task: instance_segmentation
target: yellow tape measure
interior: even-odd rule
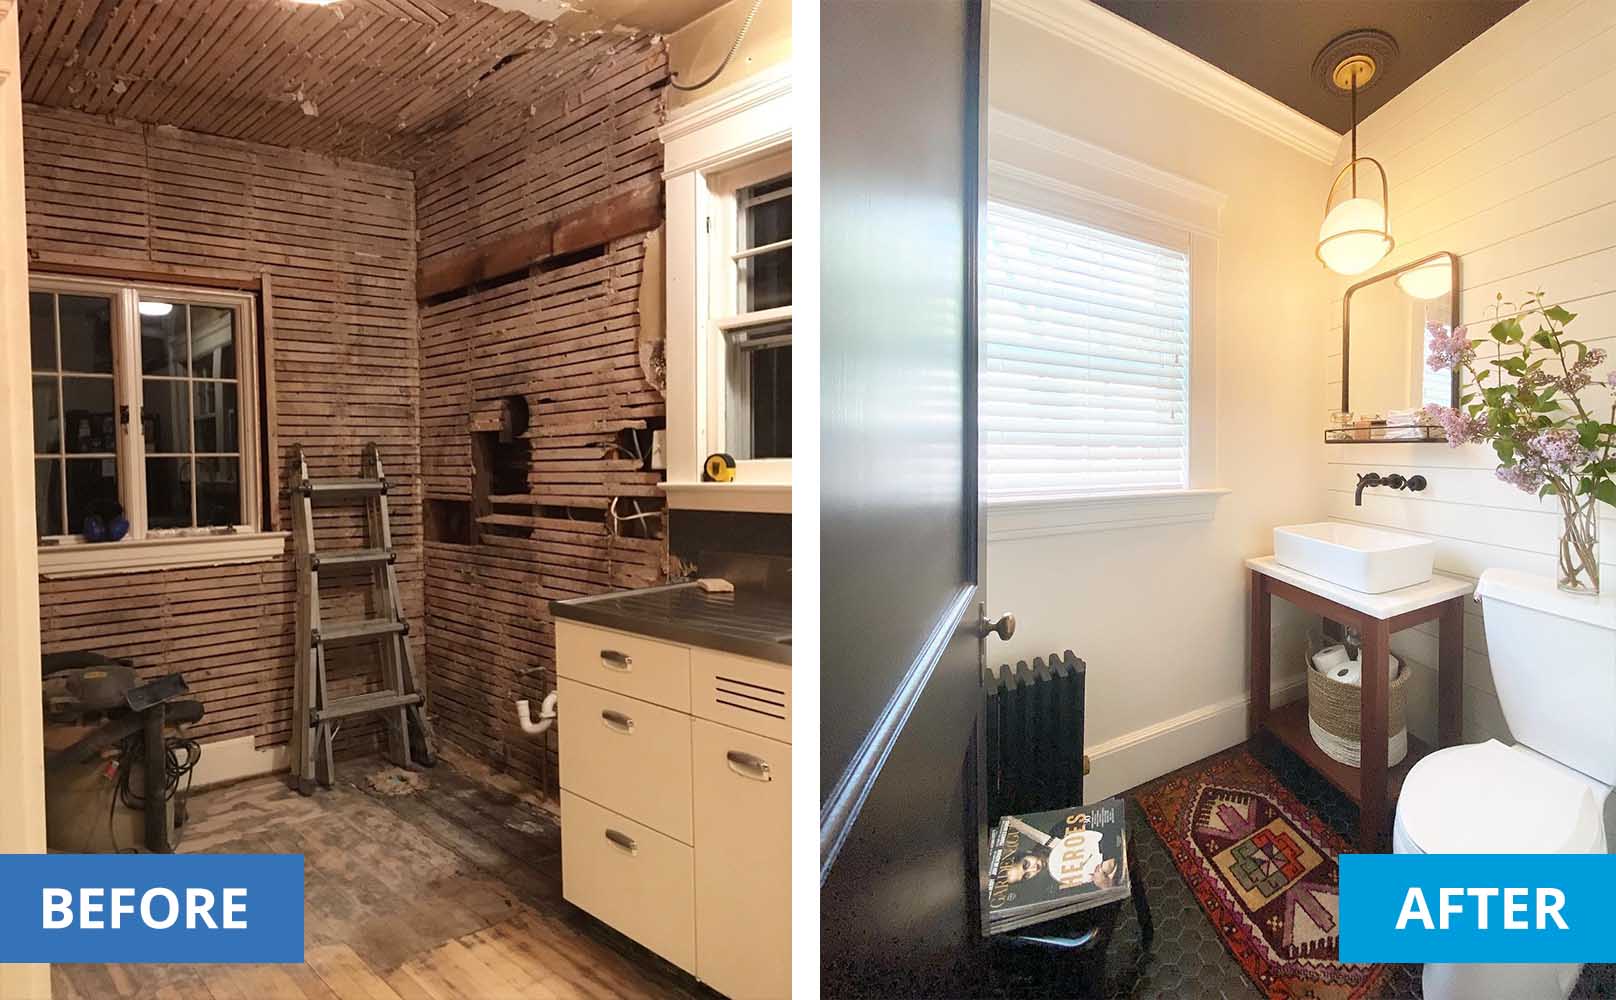
[[[704,464],[704,480],[711,482],[730,482],[735,478],[736,464],[734,458],[726,453],[715,453],[707,457]]]

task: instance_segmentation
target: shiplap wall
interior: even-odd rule
[[[1571,334],[1616,353],[1616,4],[1608,0],[1531,0],[1378,110],[1359,127],[1360,151],[1382,161],[1390,179],[1392,232],[1399,244],[1383,270],[1443,249],[1461,257],[1461,320],[1484,338],[1496,292],[1512,300],[1536,288],[1579,315]],[[1554,574],[1559,508],[1496,481],[1491,449],[1479,446],[1381,444],[1326,446],[1328,513],[1335,519],[1411,532],[1436,539],[1438,569],[1473,578],[1489,567],[1508,567],[1546,576]],[[1466,625],[1465,735],[1469,740],[1509,737],[1494,690],[1479,606],[1471,602]],[[1329,305],[1323,378],[1328,402],[1340,400],[1342,281]],[[1422,494],[1367,490],[1361,508],[1352,503],[1356,474],[1371,471],[1425,474],[1431,486]],[[1414,673],[1413,726],[1422,736],[1434,735],[1434,670],[1423,666]],[[1393,648],[1421,666],[1436,663],[1434,624],[1395,637]],[[1616,521],[1607,512],[1601,527],[1605,586],[1616,580]]]
[[[419,657],[424,652],[420,494],[414,192],[410,173],[302,152],[29,105],[24,110],[26,205],[31,268],[49,271],[53,261],[71,260],[270,272],[276,297],[272,345],[281,453],[264,458],[284,469],[293,443],[306,445],[314,475],[357,475],[363,441],[378,441],[390,480],[402,485],[391,494],[399,573]],[[46,652],[88,648],[133,659],[145,677],[181,670],[208,710],[193,734],[207,740],[253,735],[259,748],[288,741],[292,704],[294,578],[290,551],[282,559],[246,565],[41,581],[42,642]],[[357,530],[357,521],[338,514],[320,515],[326,542]],[[355,664],[338,665],[338,694],[364,682]],[[349,611],[326,595],[326,613]],[[279,497],[283,525],[288,523],[285,495]]]

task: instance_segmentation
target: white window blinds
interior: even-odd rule
[[[1188,486],[1190,283],[1188,253],[1035,211],[990,202],[980,382],[982,496],[987,500],[1040,499],[1184,488]]]

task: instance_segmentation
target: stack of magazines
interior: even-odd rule
[[[993,834],[990,851],[989,933],[1010,931],[1125,898],[1130,894],[1124,800],[1112,798],[1091,806],[1002,818]]]

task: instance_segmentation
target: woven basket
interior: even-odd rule
[[[1333,760],[1357,768],[1361,761],[1360,711],[1362,689],[1334,679],[1315,669],[1312,662],[1313,649],[1310,642],[1305,662],[1308,684],[1308,711],[1310,732],[1315,743]],[[1406,726],[1407,686],[1410,670],[1405,663],[1390,683],[1388,696],[1388,766],[1394,766],[1403,760],[1408,750],[1408,735]]]

